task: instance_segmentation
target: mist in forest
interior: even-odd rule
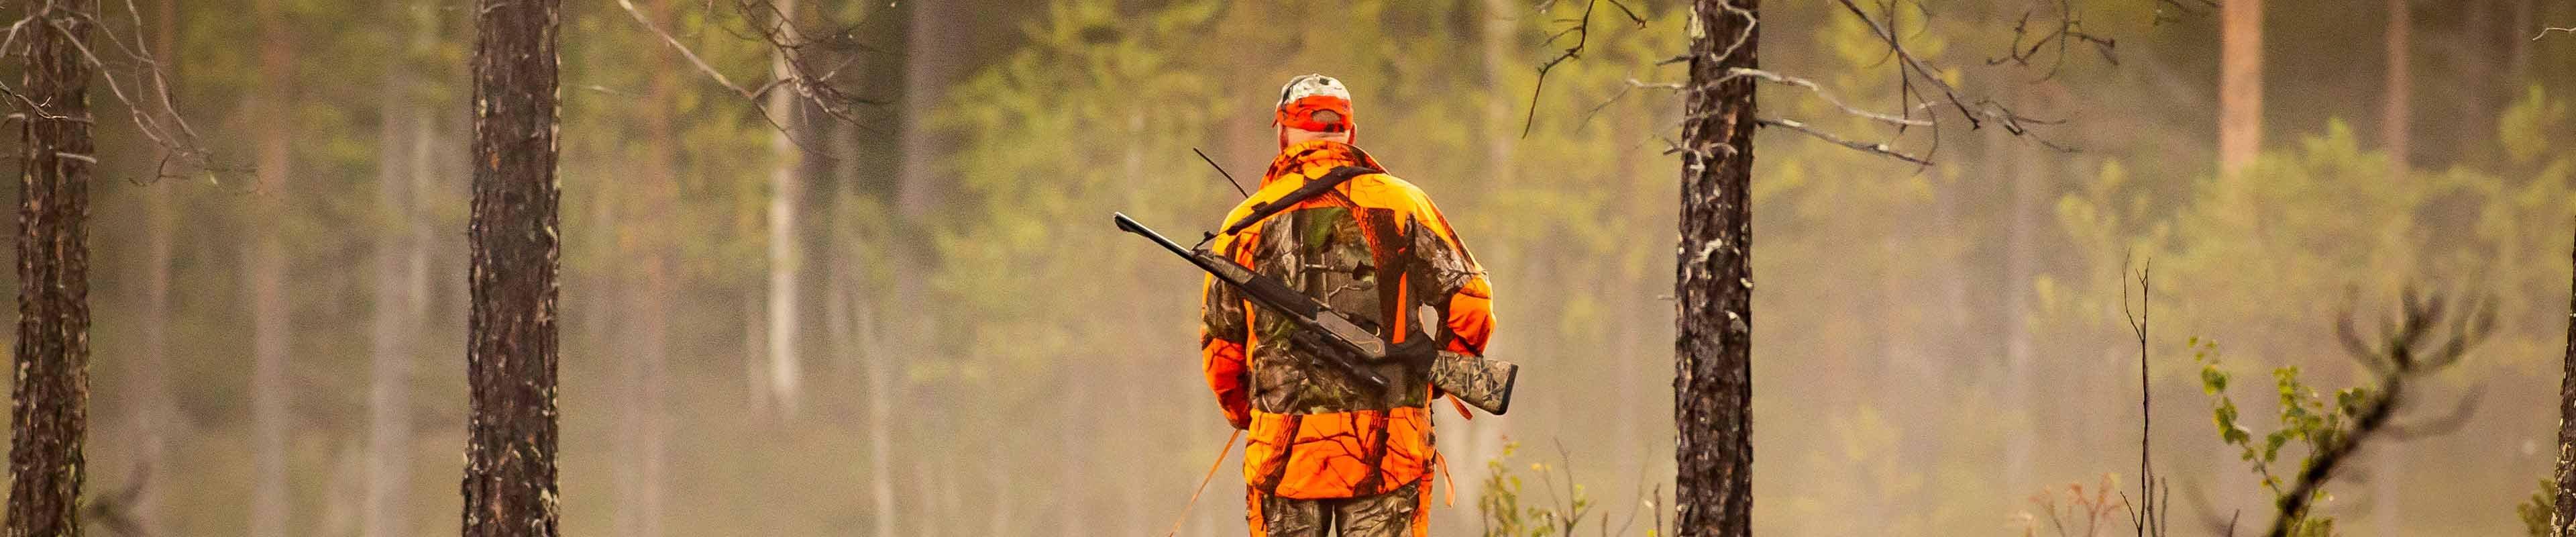
[[[730,6],[668,0],[565,3],[561,25],[561,510],[572,535],[1161,535],[1242,535],[1245,479],[1197,354],[1201,272],[1109,222],[1121,211],[1187,243],[1241,199],[1215,165],[1251,187],[1279,148],[1270,112],[1290,76],[1323,72],[1348,83],[1359,146],[1429,194],[1491,279],[1497,323],[1488,354],[1523,366],[1510,414],[1438,417],[1434,534],[1478,535],[1496,513],[1586,506],[1578,534],[1646,535],[1671,515],[1678,138],[1687,2],[1452,0],[1280,3],[1215,0],[965,0],[783,4],[857,101],[840,115],[795,98],[746,97],[778,67]],[[2222,31],[2220,7],[2193,1],[1923,0],[1886,10],[1907,48],[1970,99],[1990,99],[2032,119],[2025,135],[1957,120],[1903,130],[1846,109],[1926,117],[1891,66],[1886,42],[1832,2],[1776,2],[1761,12],[1761,67],[1818,85],[1761,84],[1760,111],[1931,161],[1924,166],[1773,127],[1759,135],[1753,177],[1755,533],[1770,535],[2058,535],[2070,509],[2137,489],[2142,357],[2152,398],[2153,466],[2172,485],[2172,526],[2182,534],[2253,533],[2270,520],[2274,492],[2212,422],[2224,395],[2259,449],[2287,401],[2324,401],[2373,379],[2335,340],[2340,321],[2375,330],[2407,289],[2485,299],[2497,327],[2464,361],[2418,383],[2396,422],[2421,433],[2371,444],[2319,506],[2343,535],[2521,535],[2517,511],[2550,477],[2576,210],[2576,33],[2576,4],[2532,0],[2265,2],[2252,33]],[[470,6],[449,2],[143,1],[105,8],[114,35],[161,50],[173,101],[211,149],[208,166],[164,168],[159,145],[103,114],[92,220],[92,374],[87,495],[111,500],[148,535],[433,535],[455,531],[465,433]],[[2221,85],[2223,47],[2260,51],[2251,87]],[[2222,136],[2221,100],[2239,103],[2245,127]],[[2303,444],[2292,440],[2269,472],[2295,473]],[[2103,511],[2101,534],[2128,533],[2125,512]],[[2128,315],[2148,314],[2144,357]]]

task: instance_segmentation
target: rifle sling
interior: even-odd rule
[[[1250,213],[1237,221],[1229,223],[1223,230],[1223,234],[1233,235],[1279,212],[1327,192],[1356,176],[1384,172],[1378,169],[1360,166],[1340,166],[1322,176],[1310,180],[1279,199],[1256,204]]]

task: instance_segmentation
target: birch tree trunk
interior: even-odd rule
[[[2008,159],[2001,167],[2008,170],[2011,206],[2005,248],[2003,295],[2001,299],[2005,371],[2003,405],[2020,409],[2024,427],[2041,427],[2043,405],[2037,403],[2034,339],[2030,327],[2038,251],[2037,232],[2044,226],[2039,215],[2044,199],[2043,172],[2034,149],[2008,135],[1993,139],[2003,145]],[[2030,493],[2034,484],[2032,464],[2036,449],[2035,434],[2010,434],[2004,440],[2004,484],[2009,494]],[[2037,94],[2025,85],[2005,82],[2010,88],[2003,91],[2026,103]]]
[[[469,537],[557,535],[557,341],[556,324],[559,186],[556,179],[558,112],[557,0],[478,0],[475,7],[477,35],[473,60],[473,196],[469,228],[471,248],[468,377],[470,388],[468,445],[464,457],[462,533]]]
[[[1744,79],[1720,82],[1729,68],[1758,68],[1758,31],[1751,20],[1759,12],[1758,0],[1696,0],[1691,15],[1689,83],[1706,91],[1687,91],[1682,137],[1683,157],[1676,284],[1677,318],[1675,405],[1677,430],[1676,535],[1742,537],[1750,534],[1752,513],[1751,374],[1751,221],[1749,189],[1757,106],[1752,82]],[[1726,48],[1743,36],[1740,49]]]
[[[771,134],[774,159],[767,210],[768,268],[767,317],[768,383],[773,407],[780,418],[793,417],[797,408],[797,397],[802,373],[797,344],[801,329],[799,289],[803,251],[798,228],[800,206],[805,190],[797,141],[790,135],[811,119],[802,117],[795,92],[782,88],[770,93],[766,108],[778,117],[782,127]],[[781,17],[781,39],[794,44],[799,39],[794,27],[797,0],[774,0]],[[775,79],[784,80],[795,75],[785,51],[777,52],[770,65]]]
[[[87,93],[90,70],[79,51],[88,37],[94,9],[86,0],[27,0],[22,9],[33,22],[21,89],[28,100],[45,105],[39,109],[17,108],[30,119],[22,120],[18,253],[19,316],[12,354],[17,377],[13,391],[10,487],[5,528],[10,537],[80,535],[78,511],[86,465],[82,450],[87,427],[89,328],[87,257],[88,181],[95,158]]]
[[[291,309],[284,294],[288,263],[282,235],[286,200],[291,194],[291,149],[286,116],[292,108],[289,82],[293,80],[294,44],[279,0],[264,0],[254,3],[263,38],[258,50],[257,77],[251,108],[258,192],[254,197],[251,219],[261,225],[249,234],[252,245],[247,274],[251,300],[253,362],[250,395],[254,483],[248,534],[255,537],[286,536],[290,505],[286,452],[292,399],[287,370],[291,339]]]

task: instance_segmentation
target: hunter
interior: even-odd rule
[[[1203,371],[1228,421],[1246,433],[1247,520],[1254,536],[1424,536],[1428,528],[1427,504],[1439,455],[1434,451],[1430,403],[1444,396],[1428,381],[1425,364],[1394,361],[1367,365],[1390,381],[1375,389],[1291,343],[1289,322],[1268,318],[1231,288],[1211,278],[1203,287]],[[1281,148],[1256,191],[1226,217],[1227,226],[1337,168],[1356,166],[1370,171],[1230,234],[1215,237],[1209,250],[1286,283],[1397,343],[1427,336],[1453,352],[1482,355],[1493,326],[1490,285],[1443,216],[1419,188],[1392,175],[1353,143],[1356,128],[1350,94],[1339,80],[1321,75],[1297,76],[1282,88],[1273,116]]]

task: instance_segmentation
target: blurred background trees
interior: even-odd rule
[[[1563,47],[1542,42],[1581,2],[1355,0],[1334,5],[1203,0],[800,2],[793,16],[807,36],[847,35],[866,48],[831,55],[872,105],[839,122],[791,112],[785,136],[740,95],[710,81],[613,2],[563,7],[562,523],[568,534],[1132,535],[1165,527],[1224,435],[1193,358],[1196,273],[1112,232],[1105,214],[1211,225],[1237,198],[1192,147],[1249,182],[1276,148],[1267,119],[1279,82],[1312,71],[1343,77],[1355,90],[1360,144],[1438,200],[1499,289],[1496,352],[1529,368],[1515,414],[1439,425],[1460,505],[1435,512],[1441,533],[1475,530],[1477,486],[1507,444],[1566,446],[1551,468],[1583,478],[1598,515],[1619,518],[1671,475],[1672,260],[1680,99],[1652,85],[1682,80],[1682,2],[1627,2],[1646,22],[1596,21],[1583,59],[1558,66],[1533,102],[1534,67]],[[2480,356],[2414,387],[2437,401],[2474,390],[2485,403],[2453,434],[2411,439],[2319,506],[2347,535],[2504,534],[2521,527],[2511,510],[2554,460],[2551,407],[2563,334],[2576,180],[2568,97],[2576,88],[2576,35],[2533,36],[2543,21],[2576,21],[2576,5],[2518,0],[2416,5],[2393,36],[2389,11],[2297,2],[2262,2],[2256,106],[2243,168],[2221,174],[2224,105],[2244,90],[2220,82],[2239,34],[2229,10],[2194,2],[1970,0],[1908,3],[1890,14],[1911,50],[1972,89],[2051,120],[2038,139],[1950,131],[1927,168],[1798,137],[1763,133],[1752,185],[1755,231],[1755,532],[1791,535],[2004,533],[2033,493],[2134,465],[2134,350],[2117,303],[2122,268],[2154,259],[2157,321],[2158,467],[2176,480],[2181,527],[2262,510],[2264,498],[2211,428],[2183,338],[2217,341],[2240,367],[2301,366],[2314,385],[2362,383],[2331,342],[2338,310],[2380,311],[2407,282],[2490,293],[2501,318]],[[102,123],[94,207],[92,491],[143,486],[137,518],[156,535],[235,535],[270,520],[294,535],[409,535],[453,531],[455,450],[464,443],[464,350],[468,12],[446,4],[222,0],[137,4],[169,60],[178,102],[229,166],[156,180],[156,145],[122,124]],[[1764,8],[1764,68],[1811,78],[1862,108],[1895,108],[1882,41],[1831,4]],[[728,4],[636,0],[636,9],[735,81],[767,80],[776,55]],[[1924,129],[1897,135],[1791,86],[1763,85],[1762,108],[1842,133],[1875,133],[1922,148]],[[2115,64],[2087,51],[2014,62],[2015,27],[2068,19],[2118,41]],[[1187,516],[1184,534],[1236,534],[1239,507],[1212,499]],[[2272,402],[2248,398],[2244,415],[2272,416]]]

